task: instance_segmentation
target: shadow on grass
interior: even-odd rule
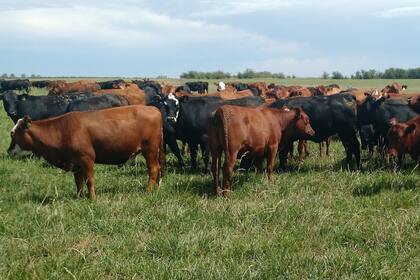
[[[382,191],[389,190],[397,191],[406,190],[413,190],[417,188],[419,184],[417,179],[411,178],[405,178],[403,179],[399,178],[395,179],[389,178],[382,178],[370,184],[369,183],[365,183],[358,186],[353,190],[353,196],[372,196],[378,194]]]

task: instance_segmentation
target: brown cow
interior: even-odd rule
[[[147,190],[151,191],[155,185],[158,185],[163,173],[165,157],[163,143],[162,119],[159,110],[154,107],[142,106],[128,106],[95,111],[81,112],[71,112],[58,117],[33,122],[28,116],[19,120],[11,132],[12,141],[8,151],[10,156],[15,156],[22,150],[31,151],[36,155],[44,157],[51,164],[64,170],[73,172],[77,190],[77,195],[82,196],[84,191],[84,184],[87,183],[90,199],[95,199],[94,180],[94,163],[109,164],[121,164],[141,153],[145,156],[149,175]]]
[[[111,89],[99,90],[93,93],[95,94],[93,95],[111,94],[120,96],[127,100],[127,102],[131,105],[146,105],[146,96],[144,91],[139,88],[136,84],[132,83],[126,83],[125,88],[121,89]]]
[[[209,143],[212,159],[212,171],[215,187],[218,194],[228,195],[231,189],[231,178],[235,161],[246,153],[250,153],[250,157],[254,158],[256,163],[258,172],[262,172],[264,159],[267,159],[267,167],[268,179],[271,180],[273,168],[277,152],[281,145],[288,145],[288,142],[298,138],[310,136],[315,133],[309,123],[309,117],[304,113],[302,109],[294,109],[248,108],[226,105],[217,109],[211,121],[209,129]],[[225,159],[223,170],[223,187],[220,186],[219,174],[221,165],[221,158],[223,152]]]
[[[93,81],[89,81],[84,80],[80,81],[68,83],[59,81],[55,82],[57,83],[52,84],[50,88],[49,89],[49,95],[57,95],[69,93],[80,92],[94,92],[98,90],[100,90],[100,85]]]
[[[418,94],[414,96],[408,98],[408,105],[414,110],[418,113],[420,114],[420,94]]]
[[[394,158],[398,158],[398,166],[401,167],[404,156],[407,152],[411,156],[414,161],[419,162],[420,158],[420,117],[416,117],[408,121],[400,123],[394,118],[390,119],[391,127],[389,130],[387,135],[389,152],[390,156]]]

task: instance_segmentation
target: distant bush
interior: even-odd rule
[[[331,78],[334,79],[344,79],[344,76],[341,72],[335,71],[333,73],[332,71]]]
[[[285,75],[282,73],[272,73],[268,71],[257,72],[251,69],[247,69],[241,73],[240,71],[237,75],[233,75],[227,72],[219,71],[207,72],[191,71],[185,72],[180,75],[180,78],[189,79],[222,79],[233,78],[235,77],[241,79],[264,78],[271,78],[284,79]]]
[[[401,68],[389,68],[382,72],[373,69],[367,70],[361,70],[354,72],[356,73],[352,75],[352,78],[357,79],[420,79],[420,67],[418,68],[403,69]]]
[[[227,72],[219,71],[209,72],[189,71],[188,72],[182,73],[180,76],[180,78],[189,79],[223,79],[230,78],[231,76],[231,74]]]

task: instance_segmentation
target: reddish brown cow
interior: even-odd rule
[[[82,81],[68,83],[60,81],[58,81],[52,85],[49,89],[49,95],[57,95],[69,93],[80,92],[94,92],[98,90],[100,90],[100,85],[97,83],[93,81],[86,81],[82,80]]]
[[[281,145],[288,145],[289,141],[294,140],[298,138],[310,136],[315,133],[309,123],[309,117],[304,113],[302,109],[293,109],[249,108],[226,105],[217,109],[211,121],[209,129],[209,144],[212,157],[212,171],[215,187],[218,194],[228,195],[231,189],[231,178],[234,164],[237,158],[248,152],[256,163],[258,172],[262,172],[264,159],[267,159],[267,169],[268,179],[271,180],[273,168],[277,152]],[[222,153],[224,153],[225,159],[223,170],[223,185],[221,188],[219,177]]]
[[[125,88],[121,89],[111,89],[99,90],[93,93],[95,94],[93,95],[111,94],[120,96],[127,100],[127,102],[131,105],[146,105],[146,96],[144,91],[139,88],[136,84],[132,83],[126,83]]]
[[[418,113],[420,114],[420,94],[418,94],[414,96],[408,98],[408,103],[410,107]]]
[[[406,122],[400,123],[393,117],[390,122],[392,126],[389,130],[387,135],[388,139],[389,154],[393,157],[398,159],[398,165],[401,167],[404,156],[407,152],[411,156],[414,161],[418,162],[420,159],[420,117],[416,117]]]
[[[20,119],[11,132],[12,141],[8,151],[10,156],[14,156],[23,150],[31,151],[35,154],[43,157],[51,164],[64,170],[73,172],[77,190],[77,195],[82,196],[84,191],[84,184],[87,183],[90,199],[95,199],[94,180],[94,163],[109,164],[121,164],[141,153],[145,156],[149,175],[147,190],[151,191],[159,182],[163,175],[165,157],[163,143],[162,118],[159,110],[154,107],[142,106],[128,106],[95,111],[81,112],[73,112],[45,120],[33,121],[28,117]]]

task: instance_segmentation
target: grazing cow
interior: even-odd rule
[[[196,91],[200,94],[208,93],[208,82],[196,81],[198,82],[187,82],[185,83],[189,88],[192,91]]]
[[[43,157],[51,164],[64,170],[73,172],[77,190],[77,195],[82,196],[84,191],[84,184],[87,183],[90,199],[95,199],[94,180],[94,163],[111,164],[121,164],[141,153],[145,157],[149,175],[147,190],[151,191],[158,183],[163,174],[165,156],[163,150],[163,137],[161,116],[157,108],[144,106],[129,106],[88,112],[73,112],[54,118],[37,121],[32,121],[28,116],[19,120],[11,132],[12,143],[8,153],[12,157],[22,150],[31,151],[35,154]]]
[[[81,92],[94,92],[100,90],[100,88],[99,84],[93,81],[77,81],[79,82],[74,82],[68,83],[64,82],[58,82],[51,85],[49,91],[49,95],[57,95],[70,93]]]
[[[413,160],[418,163],[420,159],[420,117],[416,117],[405,122],[399,122],[395,117],[390,120],[391,127],[388,132],[387,136],[389,148],[389,154],[394,158],[398,158],[398,166],[401,168],[405,153],[409,153]]]
[[[38,80],[36,81],[31,81],[31,85],[32,87],[41,88],[47,88],[50,84],[51,81],[47,80]]]
[[[125,86],[125,81],[121,79],[116,79],[118,80],[115,80],[99,82],[98,83],[100,87],[100,89],[123,89]]]
[[[18,95],[13,91],[7,91],[2,96],[3,104],[6,112],[13,121],[15,123],[26,115],[30,116],[34,120],[44,119],[50,117],[61,115],[67,112],[69,104],[76,100],[85,99],[93,95],[89,93],[81,94],[69,94],[57,96],[31,96],[26,94]]]
[[[184,96],[177,99],[168,99],[166,100],[168,108],[167,120],[174,130],[176,134],[176,138],[188,143],[190,149],[191,161],[191,169],[196,171],[197,165],[196,159],[198,146],[200,146],[202,153],[206,172],[208,168],[208,128],[212,114],[217,108],[223,105],[251,106],[255,107],[263,104],[264,102],[262,98],[258,97],[250,97],[228,100],[223,100],[222,98],[215,96],[200,96],[196,97]]]
[[[329,137],[337,134],[342,142],[346,152],[346,161],[348,167],[354,154],[357,166],[361,169],[360,152],[360,145],[358,140],[356,131],[357,125],[357,113],[356,99],[352,95],[343,93],[334,95],[328,96],[299,97],[287,99],[279,100],[268,106],[272,108],[280,108],[285,105],[289,108],[297,108],[301,107],[309,117],[313,128],[316,132],[314,136],[308,138],[308,139],[319,143],[326,140]],[[280,166],[284,169],[286,162],[288,149],[285,149],[280,152]]]
[[[11,90],[25,90],[27,94],[30,90],[30,88],[31,84],[29,80],[25,79],[18,79],[16,80],[0,80],[0,92],[3,92]]]
[[[301,138],[306,138],[314,135],[315,133],[310,125],[308,116],[299,108],[292,109],[248,108],[226,105],[218,108],[214,114],[209,129],[209,143],[212,159],[212,172],[216,193],[226,195],[231,191],[231,177],[236,159],[247,153],[255,160],[258,172],[262,172],[264,158],[267,162],[267,170],[268,180],[271,181],[273,169],[277,152],[281,145],[289,146],[289,142]],[[220,185],[219,176],[222,153],[224,154],[225,160],[223,168],[223,186]]]

